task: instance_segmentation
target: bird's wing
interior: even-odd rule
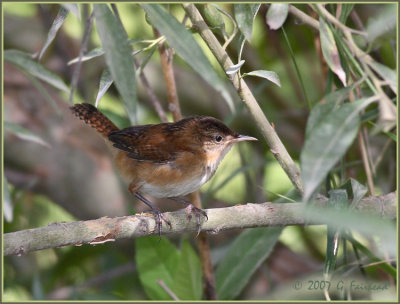
[[[116,131],[110,133],[109,138],[115,148],[128,152],[127,156],[138,161],[151,161],[161,163],[167,163],[176,159],[180,152],[176,147],[171,145],[171,138],[167,138],[170,134],[162,132],[157,125],[146,125],[144,126],[135,126]]]

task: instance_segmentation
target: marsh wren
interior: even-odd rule
[[[71,109],[74,114],[100,133],[105,139],[112,151],[116,166],[123,177],[130,183],[128,189],[132,194],[151,208],[155,216],[159,234],[161,234],[162,219],[171,227],[170,223],[162,214],[143,194],[147,194],[156,198],[170,198],[188,206],[188,218],[191,219],[191,212],[196,215],[198,232],[200,229],[200,215],[207,217],[206,212],[196,207],[181,197],[196,191],[213,176],[219,164],[235,142],[258,140],[253,137],[238,134],[230,129],[222,122],[212,117],[198,116],[183,119],[177,122],[143,125],[120,129],[94,106],[87,103],[75,104]]]

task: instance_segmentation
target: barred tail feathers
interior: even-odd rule
[[[97,131],[102,135],[107,138],[111,132],[119,130],[111,120],[109,119],[94,106],[90,104],[86,103],[76,104],[70,108],[73,114],[82,120]]]

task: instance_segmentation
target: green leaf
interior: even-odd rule
[[[173,244],[169,242],[167,238],[161,238],[161,240],[157,237],[145,237],[135,239],[136,249],[136,263],[140,280],[148,297],[153,300],[171,300],[171,296],[156,282],[161,279],[167,287],[171,289],[174,284],[174,280],[180,260],[180,254]]]
[[[346,87],[333,92],[328,94],[323,97],[322,101],[314,106],[311,112],[307,121],[306,132],[306,137],[308,137],[311,130],[326,117],[326,115],[339,107],[347,98],[350,92],[355,86]]]
[[[255,70],[257,71],[252,71],[248,73],[243,74],[243,77],[248,76],[254,76],[263,78],[268,80],[272,82],[280,87],[281,86],[280,82],[279,77],[276,73],[272,71],[262,70]]]
[[[87,53],[82,56],[81,61],[82,62],[87,61],[93,58],[100,56],[104,54],[104,51],[102,47],[96,47]],[[67,65],[71,65],[79,62],[79,57],[76,57],[68,62]]]
[[[166,38],[168,42],[175,50],[180,57],[190,66],[207,82],[217,91],[223,96],[231,111],[233,112],[234,108],[232,99],[224,83],[217,74],[190,32],[172,16],[163,10],[162,6],[155,4],[148,4],[142,3],[141,5],[146,12],[149,20]]]
[[[302,215],[307,223],[314,224],[326,224],[338,230],[345,231],[356,231],[368,237],[376,236],[380,238],[381,250],[377,251],[381,256],[382,259],[385,259],[383,252],[387,251],[388,254],[393,255],[397,255],[397,247],[396,243],[397,237],[395,221],[384,219],[379,215],[376,215],[376,211],[373,213],[357,211],[349,209],[338,209],[326,207],[320,207],[313,204],[304,204],[304,208]]]
[[[322,17],[319,17],[319,24],[321,44],[322,52],[327,64],[332,71],[336,74],[343,84],[343,86],[346,86],[346,75],[341,65],[339,54],[333,34],[330,29]]]
[[[71,13],[75,15],[76,19],[77,17],[79,21],[80,20],[80,16],[78,4],[74,3],[62,3],[61,5],[66,9],[71,12]]]
[[[366,34],[367,40],[371,42],[375,40],[379,37],[383,35],[389,33],[394,35],[396,31],[397,15],[397,4],[384,4],[382,8],[376,17],[369,18],[368,23],[366,28],[367,36]]]
[[[341,8],[341,13],[339,19],[341,23],[345,24],[348,17],[353,9],[355,4],[353,3],[341,3],[342,9]]]
[[[99,101],[103,95],[107,92],[108,88],[110,87],[113,82],[113,79],[109,70],[109,69],[106,68],[102,73],[99,85],[99,88],[95,104],[97,108]]]
[[[29,130],[11,122],[6,121],[5,120],[4,125],[5,130],[11,132],[19,138],[25,140],[33,142],[39,144],[48,148],[50,148],[50,145],[39,136],[35,134]]]
[[[67,86],[59,76],[46,68],[41,64],[34,60],[33,60],[31,55],[27,53],[17,50],[5,50],[4,53],[4,59],[8,62],[14,65],[24,71],[44,81],[58,89],[68,93],[69,90]]]
[[[62,6],[59,10],[59,11],[48,33],[46,41],[40,52],[39,56],[39,60],[41,59],[45,51],[46,51],[48,47],[54,39],[59,29],[60,29],[64,22],[69,12],[70,11]]]
[[[300,161],[301,165],[301,172],[304,188],[304,193],[303,197],[304,201],[308,201],[314,192],[339,159],[344,155],[356,136],[360,122],[359,112],[375,99],[362,99],[349,103],[344,104],[334,111],[328,112],[325,116],[321,116],[320,122],[311,129],[307,137],[301,153]]]
[[[174,283],[171,289],[180,300],[201,300],[202,296],[202,272],[201,263],[199,258],[196,253],[192,248],[190,244],[186,238],[182,245],[181,254],[174,278]]]
[[[326,280],[330,279],[335,268],[339,246],[341,238],[341,231],[335,227],[328,225],[327,230],[327,245],[325,261],[324,268],[324,276]],[[328,206],[340,210],[345,210],[347,203],[347,194],[345,190],[337,189],[339,190],[331,190],[329,193],[330,199],[329,197]]]
[[[267,25],[269,26],[271,30],[276,30],[280,28],[284,23],[286,20],[288,15],[289,5],[288,3],[272,3],[269,8],[266,17],[267,21]]]
[[[388,67],[373,60],[369,63],[369,64],[379,76],[387,82],[393,92],[397,95],[397,75],[396,70],[393,70]]]
[[[251,277],[263,261],[268,257],[275,245],[283,228],[254,228],[243,231],[234,241],[223,260],[219,264],[215,274],[216,280],[217,293],[220,300],[231,300],[237,297],[249,281]]]
[[[225,22],[220,11],[212,4],[208,3],[203,3],[205,4],[199,4],[195,6],[199,9],[199,10],[212,31],[218,34],[222,37],[226,37],[225,26]]]
[[[136,112],[137,98],[135,72],[135,68],[133,59],[131,55],[132,50],[125,31],[118,19],[113,14],[106,4],[93,4],[96,19],[98,31],[105,54],[106,62],[116,86],[123,99],[129,118],[132,124],[136,124]]]
[[[234,4],[234,11],[235,19],[241,32],[242,32],[248,41],[251,42],[253,23],[253,21],[257,13],[260,6],[259,2],[258,4]]]
[[[4,219],[8,222],[12,222],[13,218],[13,211],[14,207],[12,202],[8,186],[8,183],[6,177],[3,172],[3,209]]]
[[[356,180],[352,178],[351,178],[345,182],[340,188],[340,189],[344,189],[347,191],[348,197],[352,199],[351,204],[354,207],[365,195],[368,191],[368,190],[365,186],[361,184]]]

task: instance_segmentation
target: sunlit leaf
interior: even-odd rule
[[[39,56],[39,60],[41,59],[44,53],[47,49],[48,47],[54,39],[59,29],[60,29],[64,22],[68,14],[69,10],[65,8],[63,7],[64,6],[60,7],[59,11],[55,19],[54,20],[52,25],[48,33],[46,41],[40,52]]]
[[[301,165],[301,173],[304,189],[303,200],[308,201],[313,193],[325,178],[328,173],[336,163],[344,154],[352,143],[357,133],[360,122],[359,112],[372,102],[374,99],[361,99],[353,102],[344,104],[334,111],[328,112],[325,117],[321,117],[320,122],[310,130],[301,153],[300,161]]]
[[[31,55],[27,53],[17,50],[5,50],[4,53],[4,59],[8,62],[13,64],[22,70],[32,75],[65,92],[70,92],[67,86],[59,76],[49,70],[41,64],[34,60],[33,60]]]
[[[146,4],[142,3],[141,5],[145,10],[150,21],[166,38],[168,42],[182,59],[190,66],[206,81],[223,96],[232,113],[234,108],[232,99],[224,83],[215,71],[200,47],[195,40],[190,32],[172,16],[166,12],[164,10],[160,5],[152,4]]]
[[[323,55],[330,69],[336,74],[343,84],[346,87],[346,75],[341,65],[339,54],[333,34],[328,26],[322,17],[319,19],[319,23],[321,46]]]
[[[243,78],[245,76],[254,76],[263,78],[268,80],[272,82],[280,87],[281,86],[280,82],[279,77],[276,73],[272,71],[262,70],[255,70],[257,71],[252,71],[248,73],[243,74]]]
[[[95,104],[97,108],[99,102],[103,95],[107,92],[108,88],[112,85],[113,81],[113,79],[109,70],[110,69],[105,69],[102,73],[99,85],[99,88]]]
[[[132,124],[136,124],[136,111],[137,99],[135,69],[133,58],[131,57],[132,50],[125,31],[121,24],[113,14],[106,4],[93,4],[97,25],[98,32],[100,37],[105,54],[106,62],[116,86],[121,95],[130,120]]]
[[[286,20],[288,15],[289,5],[288,3],[272,3],[269,8],[266,17],[267,21],[267,25],[269,26],[271,30],[276,30],[280,28],[284,23]]]
[[[8,183],[6,177],[3,172],[3,209],[4,219],[8,222],[12,222],[13,218],[13,211],[14,207],[12,202],[8,186]]]
[[[261,264],[269,255],[277,242],[283,228],[254,228],[243,231],[235,240],[225,256],[219,264],[215,274],[218,298],[220,300],[231,300],[236,298],[247,284],[251,277]]]
[[[100,56],[104,54],[104,51],[102,47],[98,47],[94,49],[83,55],[81,59],[81,62],[87,61],[93,58]],[[68,62],[67,64],[70,65],[77,63],[78,63],[79,59],[79,57],[76,57]]]

